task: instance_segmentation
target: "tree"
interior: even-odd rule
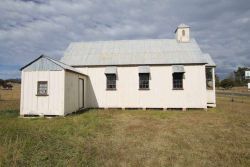
[[[215,76],[215,86],[218,87],[220,86],[220,80],[218,75],[216,73]]]
[[[245,86],[247,84],[247,80],[245,78],[245,71],[249,69],[245,67],[238,67],[238,68],[235,72],[234,70],[235,85],[236,86]]]
[[[0,86],[2,86],[6,84],[6,82],[4,80],[0,79]]]
[[[234,81],[231,79],[225,79],[220,82],[220,86],[224,88],[225,89],[229,89],[233,87],[234,85]]]

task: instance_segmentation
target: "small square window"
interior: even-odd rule
[[[47,96],[48,94],[48,82],[46,81],[38,81],[37,90],[37,95],[40,96]]]

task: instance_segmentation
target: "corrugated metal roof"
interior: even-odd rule
[[[216,66],[215,62],[213,60],[209,54],[204,54],[204,56],[207,62],[206,66]]]
[[[72,67],[61,62],[55,60],[49,57],[45,57],[48,59],[52,61],[56,64],[58,65],[64,69],[72,71],[78,73],[83,74],[81,72]]]
[[[34,61],[30,63],[21,69],[24,71],[61,71],[65,69],[63,68],[52,61],[48,58],[43,56],[41,57],[40,57]]]
[[[181,43],[176,41],[175,39],[149,39],[147,40],[131,40],[109,41],[87,42],[81,42],[71,43],[65,52],[63,58],[62,56],[61,62],[68,64],[72,66],[97,66],[101,65],[105,66],[120,65],[145,65],[168,64],[205,64],[208,62],[204,57],[202,52],[200,48],[194,39],[190,40],[190,42]]]
[[[53,59],[49,57],[42,55],[36,59],[28,64],[21,68],[21,70],[26,71],[46,71],[55,70],[59,71],[63,70],[67,70],[78,73],[84,75],[86,74],[83,74],[79,71],[72,67],[60,62]]]

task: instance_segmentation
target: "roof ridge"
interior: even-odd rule
[[[106,42],[116,42],[131,41],[158,41],[156,40],[160,41],[169,40],[169,41],[171,40],[176,41],[176,39],[174,38],[157,38],[159,39],[151,38],[153,39],[147,38],[149,39],[130,39],[114,40],[106,40],[90,41],[85,41],[71,42],[70,45],[73,44],[87,43],[91,43]],[[191,38],[190,41],[194,40],[194,38]]]

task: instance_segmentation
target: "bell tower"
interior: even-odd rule
[[[175,32],[176,40],[179,42],[189,42],[190,40],[190,28],[189,26],[184,24],[180,24],[176,29]]]

